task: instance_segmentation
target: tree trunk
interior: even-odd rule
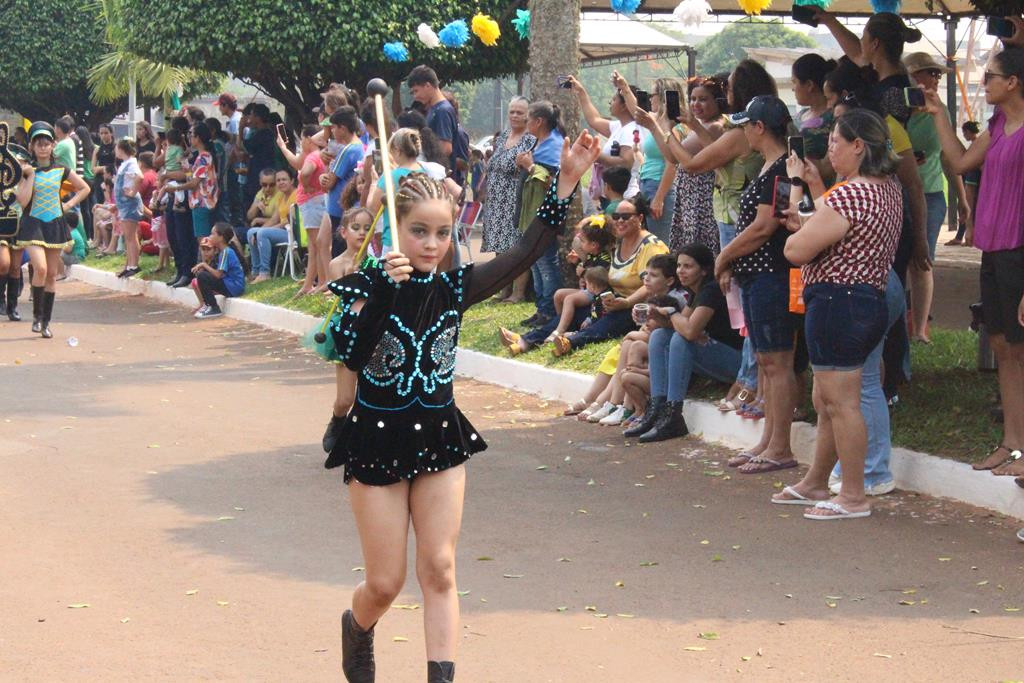
[[[580,31],[580,0],[530,0],[530,93],[532,101],[549,100],[561,109],[561,116],[566,135],[572,139],[579,133],[580,111],[578,103],[571,91],[557,87],[557,75],[578,75],[580,71],[579,37]],[[567,283],[575,282],[575,268],[564,258],[571,246],[574,232],[571,228],[563,234],[559,250],[560,257]],[[567,220],[567,225],[574,226],[582,215],[582,205],[579,192],[586,189],[582,188],[577,193]]]

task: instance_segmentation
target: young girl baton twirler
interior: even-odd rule
[[[464,266],[441,274],[433,272],[450,247],[455,205],[442,184],[416,172],[402,179],[395,196],[400,251],[389,253],[382,263],[331,283],[329,288],[340,297],[338,313],[328,326],[340,359],[358,375],[356,399],[325,465],[329,468],[343,466],[364,555],[365,579],[355,590],[351,608],[342,616],[343,668],[348,682],[374,682],[373,628],[402,589],[405,580],[407,536],[411,519],[416,534],[417,576],[423,593],[428,682],[441,683],[453,681],[455,652],[459,634],[459,609],[455,578],[455,548],[461,522],[465,481],[464,461],[487,445],[454,404],[452,383],[462,313],[473,304],[487,299],[529,268],[562,231],[566,211],[578,181],[599,155],[600,143],[585,131],[571,147],[566,139],[561,154],[561,167],[532,223],[517,246],[485,264]]]

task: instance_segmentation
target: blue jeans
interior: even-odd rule
[[[721,222],[719,220],[718,224],[720,240],[720,246],[722,250],[735,238],[737,233],[735,225]]]
[[[756,357],[753,346],[749,336],[744,339],[741,355],[741,363],[735,379],[742,387],[750,391],[756,392],[758,383],[758,369]]]
[[[648,346],[651,397],[665,397],[670,401],[683,401],[686,397],[692,373],[730,383],[736,376],[740,366],[741,351],[711,339],[705,345],[689,341],[671,329],[659,328],[651,333]]]
[[[937,242],[942,225],[946,217],[947,204],[944,192],[925,193],[927,237],[930,258],[934,263]]]
[[[890,481],[894,478],[889,467],[892,447],[891,439],[890,416],[885,395],[882,388],[881,367],[883,350],[885,343],[884,338],[874,349],[868,357],[862,371],[862,383],[860,403],[867,430],[867,447],[865,463],[865,486],[870,487]],[[891,270],[885,295],[889,327],[905,313],[906,305],[904,289],[898,277]],[[841,468],[837,462],[832,472],[833,476],[841,477]]]
[[[531,268],[534,289],[536,297],[536,307],[539,314],[549,318],[557,318],[553,297],[555,292],[562,284],[562,278],[558,264],[558,246],[556,241],[538,258]]]
[[[637,327],[632,318],[632,311],[628,309],[620,311],[609,312],[592,321],[586,328],[580,329],[581,324],[590,316],[590,307],[581,307],[576,309],[570,330],[577,330],[570,339],[571,347],[577,349],[587,344],[614,338],[620,338]],[[541,328],[532,330],[523,335],[523,340],[532,347],[541,344],[554,331],[558,324],[558,319],[553,319]]]
[[[665,243],[669,243],[670,234],[675,200],[675,190],[673,185],[666,195],[663,206],[662,218],[656,219],[649,215],[646,221],[646,227],[648,231],[654,234]],[[640,180],[640,191],[652,202],[660,183],[660,178]]]
[[[249,242],[251,249],[251,260],[258,275],[269,275],[271,270],[271,260],[273,255],[274,245],[282,244],[288,242],[288,230],[284,228],[269,227],[271,228],[256,228],[249,231]]]

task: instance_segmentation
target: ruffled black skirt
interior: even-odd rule
[[[478,432],[453,403],[441,408],[428,409],[417,406],[394,411],[369,408],[356,401],[343,426],[337,444],[324,463],[326,468],[344,466],[344,480],[347,485],[353,478],[366,485],[387,485],[414,478],[418,475],[442,471],[463,463],[475,453],[485,450],[488,446]]]
[[[19,221],[18,232],[14,240],[14,247],[19,248],[34,245],[52,249],[61,249],[72,242],[71,231],[62,216],[52,221],[43,221],[30,215],[23,215]]]

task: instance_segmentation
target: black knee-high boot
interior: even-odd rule
[[[55,300],[55,292],[44,292],[43,296],[44,298],[43,304],[42,319],[41,334],[43,338],[49,339],[53,337],[52,331],[49,326],[52,317],[52,313]]]
[[[356,622],[351,610],[346,610],[342,617],[342,642],[343,672],[348,683],[375,683],[375,662],[373,650],[374,626],[364,631]]]
[[[20,321],[21,317],[17,309],[18,299],[20,290],[21,278],[9,278],[7,283],[6,300],[6,313],[10,321]]]
[[[428,661],[428,683],[453,683],[455,667],[455,663],[448,661],[440,662]]]
[[[44,286],[32,286],[31,291],[33,306],[33,317],[32,332],[39,333],[42,328],[43,309],[45,294]]]
[[[6,315],[7,308],[6,305],[6,290],[9,277],[4,275],[0,277],[0,315]]]

